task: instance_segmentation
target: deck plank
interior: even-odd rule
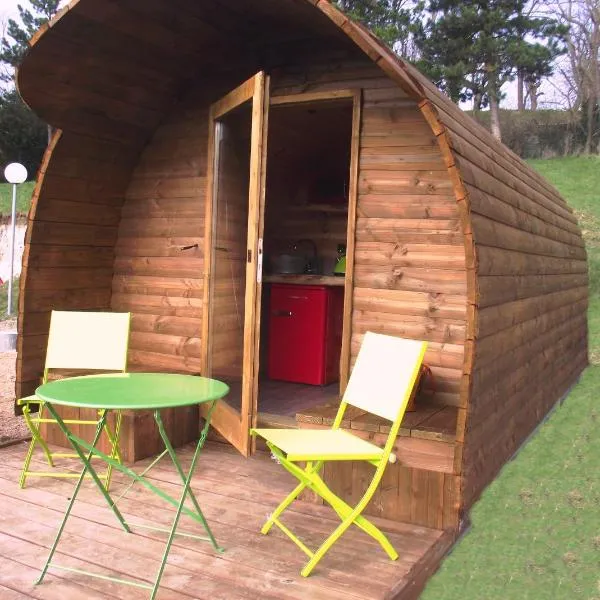
[[[443,531],[380,519],[372,519],[385,530],[401,557],[391,562],[372,539],[354,527],[337,542],[308,579],[298,575],[306,557],[275,527],[266,537],[258,533],[263,520],[292,487],[294,481],[279,465],[263,456],[244,459],[222,444],[208,443],[201,457],[193,486],[208,521],[219,543],[227,549],[221,556],[214,552],[209,544],[186,538],[176,538],[161,584],[158,600],[197,598],[240,600],[257,598],[291,600],[310,598],[329,600],[381,600],[409,585],[417,567],[432,549],[438,552]],[[50,478],[29,480],[26,490],[19,490],[17,481],[25,449],[23,444],[0,449],[0,597],[10,599],[68,600],[82,597],[101,600],[146,598],[149,592],[77,574],[51,570],[42,586],[31,585],[45,559],[75,481]],[[132,572],[139,580],[151,581],[160,563],[166,535],[134,527],[137,522],[169,526],[174,509],[136,484],[118,504],[135,533],[126,535],[91,482],[84,483],[58,551],[60,562],[86,570],[119,576]],[[309,546],[316,547],[340,521],[329,507],[298,501],[284,515],[284,520]],[[167,459],[150,471],[153,482],[168,492],[176,493],[178,477]],[[116,473],[112,490],[115,498],[128,482],[124,475]],[[184,468],[191,462],[192,448],[188,446],[178,451]],[[189,531],[195,526],[186,518],[180,528]],[[38,454],[33,460],[39,469],[45,465]],[[136,472],[149,463],[149,459],[135,464]],[[76,472],[77,461],[65,461]]]

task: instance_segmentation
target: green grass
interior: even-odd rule
[[[29,209],[35,182],[26,182],[17,186],[17,194],[16,209],[17,213],[26,215]],[[7,183],[0,183],[0,216],[11,216],[12,198],[12,185]]]
[[[592,600],[600,597],[600,407],[597,399],[600,382],[600,367],[590,367],[564,403],[539,430],[514,461],[508,463],[471,512],[472,528],[443,563],[438,573],[433,577],[422,596],[423,600],[513,599],[517,600],[578,599]]]
[[[590,360],[593,365],[600,365],[600,157],[570,157],[570,158],[530,161],[531,165],[556,186],[576,213],[586,242],[590,279],[590,308],[588,313],[589,323]]]
[[[460,541],[431,580],[422,596],[423,600],[469,600],[492,599],[514,600],[573,599],[600,600],[600,366],[591,366],[563,403],[540,428],[514,460],[505,466],[496,480],[489,486],[471,512],[472,528]],[[531,165],[555,185],[578,215],[585,236],[590,268],[590,303],[589,314],[590,354],[593,362],[600,365],[600,157],[529,161]]]

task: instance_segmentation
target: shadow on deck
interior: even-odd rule
[[[391,562],[375,541],[354,527],[345,534],[306,580],[298,574],[307,557],[275,527],[266,537],[258,532],[267,515],[291,489],[294,481],[280,466],[261,455],[245,460],[227,446],[209,442],[200,457],[193,485],[201,506],[219,543],[225,547],[225,553],[217,556],[208,543],[179,537],[174,542],[158,595],[158,600],[213,599],[229,600],[266,598],[281,600],[331,599],[356,600],[418,597],[426,578],[435,570],[454,539],[450,533],[402,523],[373,519],[388,535],[401,557]],[[32,478],[25,490],[18,489],[17,480],[26,446],[19,444],[0,449],[0,597],[4,599],[141,599],[150,597],[147,591],[73,573],[50,570],[42,585],[33,585],[46,558],[75,480]],[[126,534],[90,481],[81,490],[57,552],[59,563],[116,577],[130,577],[146,583],[154,579],[167,535],[134,528],[136,523],[170,526],[174,509],[137,484],[117,503],[135,534]],[[283,521],[296,531],[308,546],[316,548],[338,523],[336,515],[327,507],[297,501],[283,516]],[[177,475],[167,459],[151,470],[153,482],[176,495]],[[116,473],[111,490],[115,499],[128,482],[123,474]],[[191,446],[179,450],[184,468],[191,462]],[[188,518],[182,517],[179,531],[197,529]],[[135,470],[141,470],[150,460],[137,462]]]

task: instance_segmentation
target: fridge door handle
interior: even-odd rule
[[[292,311],[282,310],[272,310],[272,315],[276,317],[292,317],[293,315]]]

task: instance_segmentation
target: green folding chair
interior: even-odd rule
[[[427,343],[367,332],[365,336],[349,381],[331,429],[320,430],[302,429],[252,429],[251,433],[264,438],[273,455],[283,467],[299,480],[299,484],[280,504],[262,527],[261,532],[266,535],[274,524],[295,543],[310,559],[301,571],[302,576],[308,576],[320,560],[348,528],[353,524],[378,541],[390,558],[395,561],[399,556],[386,536],[361,514],[370,501],[380,482],[388,462],[395,462],[396,458],[392,451],[409,399],[418,378]],[[312,551],[281,522],[279,517],[306,487],[329,503],[342,522],[316,551]],[[366,461],[375,467],[375,473],[360,501],[353,508],[329,489],[319,474],[326,461]],[[339,428],[348,404],[393,422],[383,449]]]
[[[52,311],[51,315],[45,362],[42,383],[47,383],[50,371],[58,369],[73,371],[109,371],[126,372],[130,322],[130,313],[59,311]],[[44,402],[34,395],[16,400],[17,404],[23,407],[23,415],[32,437],[25,459],[18,486],[24,488],[28,476],[44,477],[77,478],[81,473],[55,470],[54,460],[58,458],[79,458],[75,453],[52,452],[43,437],[40,428],[41,424],[56,424],[55,419],[44,416],[45,410]],[[103,429],[107,437],[110,448],[109,456],[120,462],[119,439],[122,417],[121,413],[117,412],[113,431],[106,421]],[[41,448],[52,471],[31,471],[31,462],[36,446]],[[97,427],[103,416],[104,411],[98,411],[97,419],[64,419],[65,423],[76,425]],[[108,490],[113,468],[109,466],[100,476]]]

